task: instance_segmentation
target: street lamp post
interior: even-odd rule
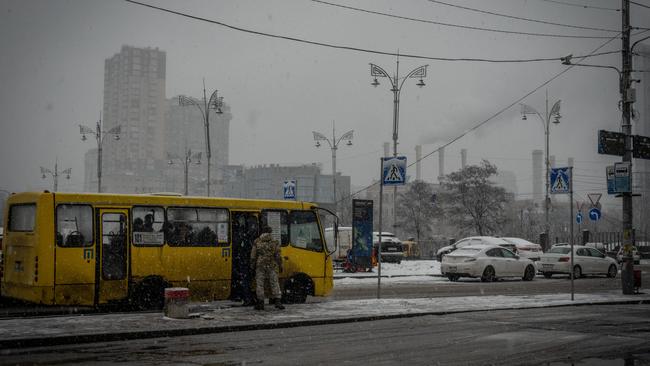
[[[168,162],[169,165],[173,165],[175,159],[180,161],[183,165],[184,169],[184,193],[187,197],[188,193],[188,174],[190,162],[191,164],[194,159],[196,165],[200,165],[201,161],[200,162],[202,153],[200,152],[196,153],[192,153],[191,149],[186,149],[184,157],[180,157],[174,154],[168,153],[167,152]]]
[[[58,177],[61,175],[65,175],[68,180],[70,179],[71,169],[72,168],[69,168],[59,172],[58,167],[58,158],[55,162],[54,170],[52,170],[42,167],[40,167],[41,172],[42,176],[42,179],[45,179],[47,174],[51,175],[53,179],[53,192],[57,192],[58,190]]]
[[[222,114],[223,101],[223,97],[218,97],[218,90],[214,90],[209,99],[206,96],[205,84],[204,83],[203,94],[203,103],[194,98],[181,95],[179,97],[179,105],[184,106],[193,105],[197,107],[201,113],[204,122],[205,144],[205,149],[207,161],[207,196],[210,197],[210,177],[211,155],[211,150],[209,126],[209,110],[212,109],[218,114]]]
[[[80,129],[80,133],[82,136],[82,142],[87,140],[86,134],[91,134],[95,136],[97,143],[98,151],[97,166],[98,188],[98,193],[102,192],[101,180],[102,172],[102,148],[105,136],[107,135],[112,135],[115,140],[120,140],[121,126],[119,125],[114,127],[107,131],[102,130],[103,126],[102,125],[101,114],[100,118],[96,124],[95,130],[87,126],[79,124]]]
[[[544,118],[537,110],[530,106],[525,104],[521,104],[521,109],[522,119],[526,121],[526,114],[533,114],[537,115],[544,126],[545,140],[545,219],[546,242],[543,244],[546,251],[549,247],[550,235],[549,210],[550,205],[549,188],[549,173],[550,169],[549,152],[549,146],[550,124],[552,117],[554,124],[559,124],[561,116],[560,113],[561,100],[556,100],[549,113],[548,104],[548,93],[546,93],[546,113]]]
[[[332,136],[331,140],[321,133],[312,130],[314,140],[316,141],[316,147],[321,147],[320,141],[326,141],[331,148],[332,156],[333,197],[333,199],[335,205],[335,209],[338,213],[338,203],[336,195],[336,152],[338,148],[338,144],[343,140],[347,140],[346,146],[351,146],[353,137],[353,129],[345,133],[337,139],[335,132],[335,126],[333,121]]]
[[[382,68],[376,64],[370,63],[370,68],[371,76],[374,77],[374,81],[370,84],[376,87],[380,84],[376,77],[385,77],[390,81],[391,89],[394,95],[393,112],[393,131],[392,135],[393,143],[393,156],[396,157],[397,153],[399,118],[399,105],[401,90],[406,80],[410,78],[419,78],[419,81],[416,85],[420,87],[426,86],[423,80],[426,76],[428,65],[422,65],[410,71],[405,78],[399,78],[399,58],[397,58],[396,65],[396,74],[392,77]],[[396,217],[396,208],[397,186],[394,186],[393,195],[393,227],[395,227]]]

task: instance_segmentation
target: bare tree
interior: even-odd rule
[[[420,238],[431,234],[432,222],[437,213],[437,209],[435,205],[435,195],[430,185],[422,181],[414,181],[408,185],[408,190],[404,193],[400,194],[397,203],[397,218],[396,223],[406,232],[415,233],[416,239],[419,244]]]
[[[484,160],[480,165],[470,165],[461,170],[446,175],[442,180],[443,190],[440,195],[441,204],[447,218],[464,231],[476,232],[480,235],[486,235],[498,232],[505,221],[504,208],[507,201],[506,189],[496,186],[489,178],[497,173],[497,167]]]

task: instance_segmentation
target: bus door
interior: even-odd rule
[[[242,299],[242,290],[241,283],[248,280],[248,286],[253,282],[253,278],[251,277],[250,256],[253,244],[259,233],[259,221],[257,212],[241,212],[231,211],[232,225],[232,262],[231,285],[231,292],[230,299],[235,300]]]
[[[96,304],[101,304],[109,301],[125,299],[128,294],[129,250],[128,231],[128,210],[124,209],[99,209],[98,216],[98,226],[99,236],[98,257],[96,269]]]

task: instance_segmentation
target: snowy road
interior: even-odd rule
[[[623,359],[649,360],[650,344],[647,333],[650,328],[650,305],[592,305],[577,307],[561,307],[462,313],[349,323],[175,337],[31,348],[0,352],[0,364],[42,364],[161,365],[392,365],[555,365],[584,364],[577,361],[586,358],[605,359],[596,365],[623,365]]]

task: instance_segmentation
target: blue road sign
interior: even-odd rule
[[[594,207],[595,208],[591,208],[589,212],[589,217],[591,221],[598,221],[602,216],[601,212],[598,208]]]
[[[550,176],[550,194],[563,194],[570,193],[571,187],[571,176],[569,167],[565,167],[563,168],[552,168],[549,174]]]
[[[583,220],[583,216],[581,212],[578,212],[576,215],[576,222],[577,224],[581,224]]]
[[[406,156],[398,156],[396,157],[386,157],[382,158],[382,185],[388,186],[393,185],[404,185],[406,182]]]
[[[291,200],[295,200],[296,198],[296,180],[285,180],[283,185],[283,189],[284,199]]]

